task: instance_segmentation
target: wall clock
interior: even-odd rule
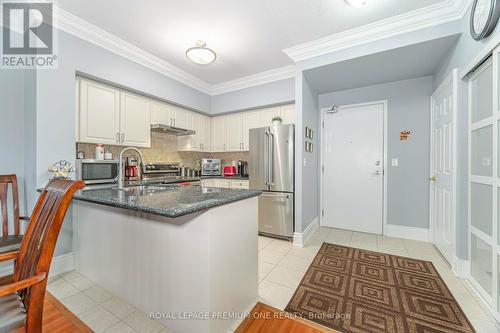
[[[498,22],[500,13],[500,0],[474,0],[474,2],[471,13],[471,17],[470,24],[471,34],[474,39],[478,41],[487,37],[492,33],[496,26]]]

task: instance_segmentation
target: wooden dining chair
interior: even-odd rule
[[[18,250],[22,240],[22,236],[20,233],[20,220],[29,221],[29,217],[21,216],[19,214],[19,199],[17,179],[15,173],[10,175],[0,175],[0,207],[2,227],[2,235],[0,238],[0,253]],[[13,230],[9,230],[9,214],[8,199],[9,187],[10,185],[12,196],[12,208]]]
[[[0,254],[0,261],[15,260],[15,268],[12,283],[0,287],[0,332],[8,332],[25,324],[26,333],[42,333],[42,316],[47,280],[55,246],[64,218],[75,192],[84,187],[83,181],[52,180],[45,188],[41,194],[33,211],[28,228],[24,236],[19,250]]]

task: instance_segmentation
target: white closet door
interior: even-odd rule
[[[457,107],[458,73],[455,69],[440,85],[431,97],[431,158],[430,183],[431,189],[430,196],[431,200],[430,211],[433,239],[435,245],[449,263],[453,263],[453,259],[455,247],[456,203],[456,156],[456,121]]]
[[[469,77],[469,168],[469,242],[470,282],[481,294],[486,301],[491,304],[492,308],[497,310],[498,296],[498,256],[499,252],[498,239],[498,160],[498,123],[500,119],[498,109],[498,51],[495,51],[493,56],[476,69]]]

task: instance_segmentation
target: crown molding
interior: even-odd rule
[[[79,38],[103,48],[160,73],[200,91],[207,94],[211,93],[211,85],[204,81],[149,53],[82,19],[56,6],[55,7],[57,18],[55,26],[61,30]]]
[[[295,65],[289,65],[255,74],[248,76],[213,85],[211,91],[211,95],[218,95],[226,93],[237,90],[248,88],[265,84],[277,81],[291,78],[295,78],[296,72]]]
[[[56,6],[56,27],[65,32],[119,55],[162,74],[208,95],[213,96],[295,77],[296,73],[295,65],[285,66],[229,81],[216,84],[211,84],[183,70],[84,20]],[[440,3],[394,17],[376,22],[283,50],[295,62],[304,60],[328,53],[424,28],[438,25],[460,19],[464,16],[472,0],[447,0]]]
[[[289,56],[294,62],[298,62],[333,52],[376,41],[390,37],[399,35],[459,20],[466,14],[472,0],[447,0],[436,4],[389,18],[381,20],[362,26],[325,37],[285,49],[283,52]]]

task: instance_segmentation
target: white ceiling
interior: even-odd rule
[[[377,0],[365,9],[354,9],[341,0],[181,0],[152,0],[134,1],[112,0],[67,0],[58,2],[59,7],[134,45],[211,84],[216,84],[292,64],[291,60],[281,51],[296,45],[437,3],[446,0]],[[198,39],[206,41],[208,47],[213,48],[218,54],[217,61],[207,66],[195,65],[185,58],[185,50],[195,44]]]
[[[310,86],[319,94],[384,83],[426,76],[435,74],[436,70],[450,50],[455,46],[459,36],[455,35],[422,43],[416,44],[350,60],[312,69],[304,73]]]

